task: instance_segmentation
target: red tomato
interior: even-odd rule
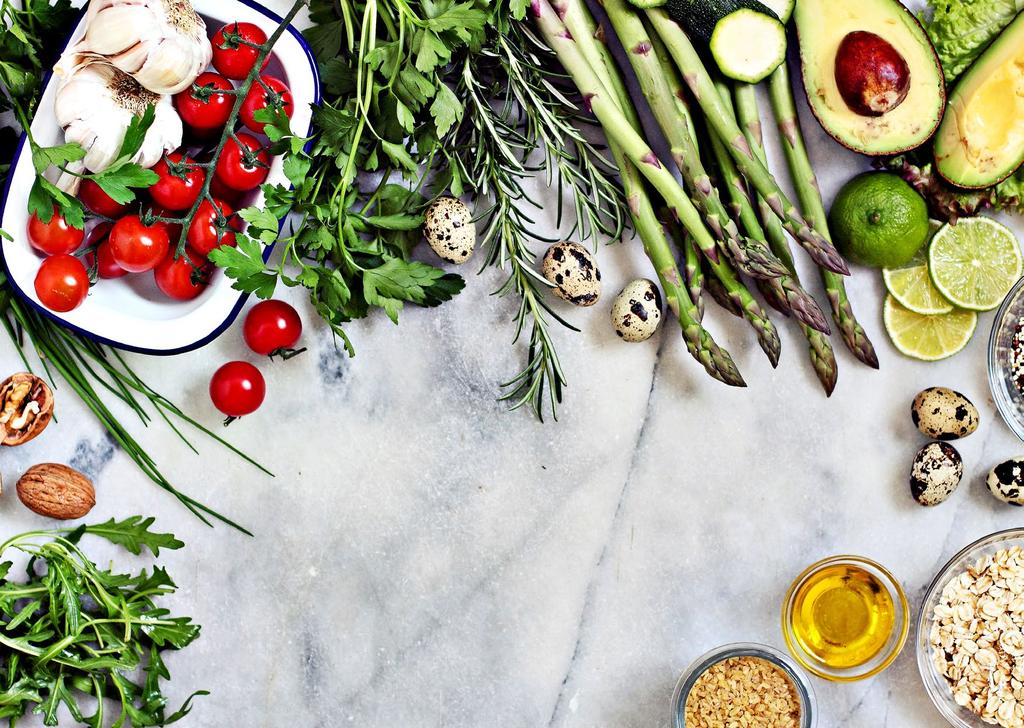
[[[65,255],[75,252],[81,246],[85,234],[83,230],[71,226],[59,212],[54,207],[54,214],[49,223],[43,223],[35,213],[30,217],[27,228],[27,234],[30,245],[39,252],[48,255]]]
[[[155,281],[159,289],[170,298],[180,301],[186,301],[194,299],[207,287],[211,270],[202,257],[192,250],[186,250],[186,254],[175,260],[173,249],[154,270]]]
[[[243,146],[239,146],[235,139],[230,139],[225,146],[216,168],[216,175],[226,186],[239,191],[248,191],[258,188],[266,179],[269,172],[270,157],[257,139],[247,133],[238,133],[237,138]]]
[[[160,160],[151,170],[159,176],[159,180],[149,189],[150,196],[155,203],[169,210],[180,211],[191,209],[200,195],[205,179],[205,171],[201,168],[189,166],[195,162],[179,152],[173,152]]]
[[[211,399],[216,408],[230,418],[240,417],[256,411],[264,401],[266,390],[265,381],[259,370],[250,363],[239,361],[234,361],[226,364],[216,371],[211,380],[210,387]]]
[[[175,106],[184,123],[195,131],[206,131],[222,129],[228,120],[235,101],[235,96],[217,92],[234,90],[232,83],[218,73],[206,72],[199,75],[192,86],[174,97]]]
[[[265,44],[268,38],[265,32],[253,23],[228,23],[216,32],[212,40],[213,52],[212,62],[217,71],[227,78],[238,80],[245,79],[253,68],[259,55],[259,50],[239,42],[240,39],[259,45]],[[269,56],[264,62],[263,67],[269,62]]]
[[[164,218],[177,219],[184,217],[182,211],[173,211],[157,205],[151,205],[146,208],[148,212],[155,216]],[[167,230],[170,241],[175,244],[180,240],[183,224],[168,223],[158,221],[156,224],[163,227]]]
[[[287,356],[298,352],[290,352],[302,335],[302,322],[296,310],[286,302],[275,300],[268,300],[256,304],[249,312],[244,322],[243,333],[246,343],[253,352],[264,355],[282,354]]]
[[[81,181],[78,197],[89,210],[96,214],[104,217],[116,219],[127,213],[129,205],[116,202],[94,181],[87,179]]]
[[[229,187],[215,174],[212,181],[210,190],[211,194],[214,198],[228,203],[237,208],[242,207],[243,198],[245,197],[245,192],[233,189]]]
[[[241,223],[238,218],[233,217],[233,209],[225,202],[217,201],[216,207],[207,200],[203,200],[190,227],[188,235],[188,243],[196,252],[204,257],[208,256],[210,252],[219,247],[224,246],[234,247],[237,243],[234,231],[241,231]]]
[[[138,273],[152,270],[163,260],[170,248],[167,226],[159,223],[147,227],[137,215],[129,215],[117,221],[110,235],[109,241],[113,260],[124,270],[131,273]]]
[[[294,101],[290,90],[285,83],[274,77],[261,75],[262,85],[259,79],[253,84],[245,98],[239,113],[239,117],[247,128],[258,133],[263,133],[266,125],[255,120],[254,116],[256,112],[265,108],[282,109],[290,120],[294,112]]]
[[[96,255],[97,272],[100,278],[105,279],[115,279],[127,275],[127,271],[120,267],[113,257],[112,248],[109,240],[105,240],[97,246]]]
[[[89,277],[85,265],[77,258],[70,255],[62,254],[52,256],[43,261],[37,273],[34,284],[36,293],[41,303],[53,312],[65,313],[74,310],[85,301],[89,290]]]

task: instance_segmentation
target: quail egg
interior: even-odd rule
[[[946,501],[959,485],[963,474],[963,465],[961,457],[954,447],[944,442],[931,442],[918,452],[914,460],[910,480],[911,492],[916,501],[923,506],[934,506]]]
[[[455,264],[463,264],[472,256],[476,243],[476,229],[469,206],[455,197],[443,196],[431,203],[425,213],[424,235],[433,252],[443,260]]]
[[[627,284],[617,296],[611,307],[611,320],[617,335],[625,341],[633,343],[646,341],[654,335],[660,324],[662,317],[662,301],[660,291],[655,283],[647,279],[636,279]]]
[[[560,242],[551,246],[545,254],[542,265],[544,277],[555,286],[555,294],[564,300],[577,306],[586,307],[592,306],[598,301],[601,291],[601,275],[591,252],[579,243],[571,242]]]
[[[980,419],[979,412],[972,402],[962,394],[951,389],[943,387],[933,387],[924,390],[915,397],[912,406],[912,418],[914,423],[923,434],[933,439],[942,440],[955,440],[968,436],[977,430]]]
[[[1024,506],[1024,458],[1015,458],[999,464],[990,471],[987,477],[987,485],[992,495],[1002,502],[1016,506]]]

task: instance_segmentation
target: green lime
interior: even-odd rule
[[[902,266],[883,269],[883,278],[888,292],[902,305],[913,312],[929,315],[948,313],[954,310],[954,306],[942,296],[931,280],[927,258],[927,250],[923,248],[907,263]],[[930,234],[934,235],[944,225],[934,220],[930,222]]]
[[[879,268],[902,266],[912,259],[915,253],[923,247],[930,233],[927,206],[924,200],[910,185],[897,175],[884,172],[869,172],[850,180],[839,193],[834,202],[829,215],[829,226],[838,250],[852,262]]]
[[[987,217],[963,218],[955,225],[947,225],[936,234],[929,249],[929,267],[933,281],[942,295],[955,305],[970,310],[987,311],[997,307],[1022,274],[1022,258],[1019,244],[1013,233],[1003,225]]]
[[[886,297],[883,313],[885,327],[895,347],[902,353],[910,357],[925,361],[935,361],[947,358],[961,351],[971,340],[977,325],[977,315],[974,311],[955,310],[949,313],[934,315],[923,315],[904,308],[891,295]]]

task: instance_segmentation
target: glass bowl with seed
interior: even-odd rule
[[[906,644],[910,624],[909,606],[904,590],[894,576],[878,563],[864,557],[841,555],[828,558],[811,565],[794,580],[783,603],[782,630],[789,651],[803,668],[816,676],[835,682],[853,682],[877,675],[891,665]]]
[[[988,375],[991,392],[1001,417],[1018,438],[1024,440],[1024,279],[1020,279],[1014,286],[1004,300],[995,317],[989,341],[988,360]]]
[[[991,568],[989,561],[996,562],[1002,554],[1016,554],[1014,570],[1024,575],[1024,527],[994,533],[970,544],[950,559],[939,571],[929,586],[922,601],[916,627],[916,654],[919,671],[927,693],[940,714],[952,726],[959,728],[985,728],[991,725],[1019,725],[1024,716],[1024,708],[1017,712],[1018,700],[1001,700],[997,686],[1005,681],[998,678],[1000,667],[1013,665],[1019,658],[1011,654],[1024,651],[1024,644],[1013,645],[1005,643],[1001,634],[994,647],[997,663],[990,672],[983,672],[983,692],[975,695],[970,689],[960,696],[962,702],[978,701],[985,704],[980,713],[990,708],[993,714],[989,720],[958,703],[955,684],[946,675],[968,638],[972,643],[967,651],[977,645],[968,633],[947,651],[942,645],[933,646],[935,631],[943,626],[944,616],[953,612],[935,612],[940,605],[957,609],[957,605],[950,600],[950,595],[959,590],[968,595],[965,601],[978,606],[980,619],[972,619],[963,625],[969,630],[978,625],[983,632],[987,630],[984,606],[985,594],[979,595],[977,579],[979,565]],[[1011,601],[1021,599],[1009,612],[1017,626],[1012,631],[1019,633],[1019,628],[1024,622],[1024,599],[1024,576],[1006,579],[1012,592]],[[974,583],[953,586],[953,582],[965,576]],[[1013,711],[1013,715],[999,715],[1000,709]],[[971,668],[965,665],[960,670],[966,674]],[[1009,568],[996,563],[996,568],[1001,570]],[[1011,672],[1008,683],[1014,679]]]
[[[768,646],[751,643],[734,643],[717,648],[696,659],[684,672],[677,683],[672,702],[672,725],[676,728],[726,728],[733,725],[770,724],[778,728],[815,728],[817,707],[813,689],[807,677],[793,661],[782,653]]]

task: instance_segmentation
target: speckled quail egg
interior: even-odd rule
[[[659,288],[655,283],[647,279],[636,279],[627,284],[617,296],[611,307],[611,320],[617,335],[625,341],[633,343],[646,341],[654,335],[660,324],[662,317],[662,300]]]
[[[431,203],[425,213],[424,235],[433,252],[444,261],[456,264],[462,264],[469,260],[473,253],[476,243],[476,227],[469,207],[459,199],[444,195]]]
[[[555,286],[555,294],[564,300],[577,306],[586,307],[592,306],[598,301],[601,291],[601,275],[591,252],[581,244],[573,242],[559,242],[548,249],[543,259],[543,276]]]
[[[912,418],[914,423],[923,434],[933,439],[942,440],[955,440],[968,436],[977,430],[980,419],[979,411],[968,398],[959,392],[943,387],[931,387],[920,392],[912,402]]]
[[[934,506],[946,501],[959,485],[963,474],[963,463],[960,455],[954,447],[944,442],[931,442],[918,452],[914,460],[910,480],[911,492],[916,501],[923,506]]]
[[[1024,506],[1024,458],[1014,458],[998,465],[991,470],[987,477],[987,486],[994,497],[1003,502],[1015,506]]]

